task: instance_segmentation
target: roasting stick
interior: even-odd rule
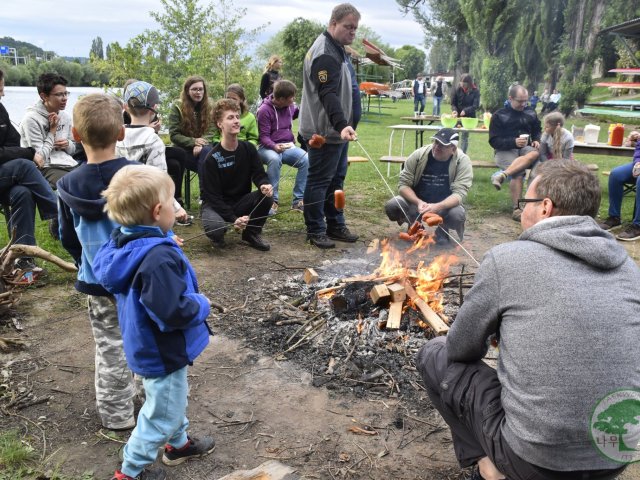
[[[379,175],[395,199],[395,194],[389,185],[373,160],[367,151],[358,139],[354,140],[360,147]],[[471,254],[467,249],[462,246],[460,242],[455,239],[449,232],[439,226],[436,228],[440,228],[467,254],[479,267],[480,264]],[[411,225],[411,220],[408,215],[404,210],[398,201],[398,206],[400,207],[408,221],[410,222],[409,225]]]

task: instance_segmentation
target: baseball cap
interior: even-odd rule
[[[457,132],[450,128],[441,128],[435,135],[430,138],[436,140],[442,145],[445,146],[453,145],[458,146],[459,136]]]
[[[137,108],[146,108],[154,111],[155,106],[160,103],[159,94],[158,90],[152,85],[143,81],[137,81],[129,85],[128,85],[124,93],[124,101],[132,107]]]

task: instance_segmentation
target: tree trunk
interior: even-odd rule
[[[589,55],[591,57],[594,50],[598,34],[600,30],[601,21],[604,14],[605,6],[605,0],[595,0],[592,16],[590,20],[589,29],[584,45],[584,49]],[[580,72],[584,72],[586,68],[592,68],[593,63],[590,58],[581,65]]]

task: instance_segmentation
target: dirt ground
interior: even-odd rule
[[[270,253],[255,252],[234,239],[226,250],[216,252],[200,237],[189,256],[197,272],[203,292],[232,312],[213,315],[210,322],[215,334],[211,344],[190,371],[189,417],[193,434],[213,434],[218,446],[211,456],[171,469],[169,478],[217,479],[237,469],[251,469],[272,458],[294,467],[301,478],[336,479],[464,479],[454,458],[449,431],[418,386],[391,393],[370,392],[343,384],[317,386],[327,365],[318,363],[311,345],[289,356],[277,354],[282,337],[290,331],[265,330],[259,326],[269,315],[267,298],[282,289],[306,267],[314,267],[321,273],[346,257],[364,256],[366,242],[374,238],[398,233],[390,226],[381,232],[379,227],[353,224],[365,241],[324,252],[305,245],[299,232],[265,236],[273,244]],[[25,440],[34,447],[50,470],[77,479],[90,470],[97,479],[108,479],[119,464],[118,453],[127,435],[102,431],[94,409],[93,370],[93,342],[86,314],[85,299],[72,289],[73,279],[70,274],[65,282],[40,282],[39,287],[26,289],[12,320],[0,326],[0,334],[25,340],[25,346],[0,355],[0,387],[0,429],[17,429]],[[478,261],[490,246],[516,238],[521,227],[505,217],[486,222],[470,221],[464,245]],[[12,398],[23,397],[42,402],[22,408],[6,407]],[[621,479],[640,479],[640,469],[631,466]],[[460,260],[473,272],[476,264],[460,251]],[[186,237],[198,232],[196,225],[179,232]],[[410,372],[413,359],[404,360]],[[359,426],[361,435],[348,430]],[[637,259],[634,243],[629,251]]]

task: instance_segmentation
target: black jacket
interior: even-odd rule
[[[35,149],[30,147],[20,147],[20,135],[10,122],[9,115],[4,106],[0,102],[0,164],[4,163],[11,160],[22,158],[29,160],[33,159],[35,153]]]
[[[465,92],[462,87],[457,87],[451,99],[452,111],[456,111],[459,116],[463,110],[465,113],[465,117],[470,118],[476,118],[476,111],[479,106],[480,94],[478,88],[472,88]]]
[[[489,144],[496,150],[509,150],[518,148],[515,143],[516,138],[523,134],[530,134],[530,142],[536,141],[540,141],[541,135],[541,125],[536,113],[532,108],[527,106],[523,111],[514,110],[510,105],[498,110],[492,115],[489,130]]]

